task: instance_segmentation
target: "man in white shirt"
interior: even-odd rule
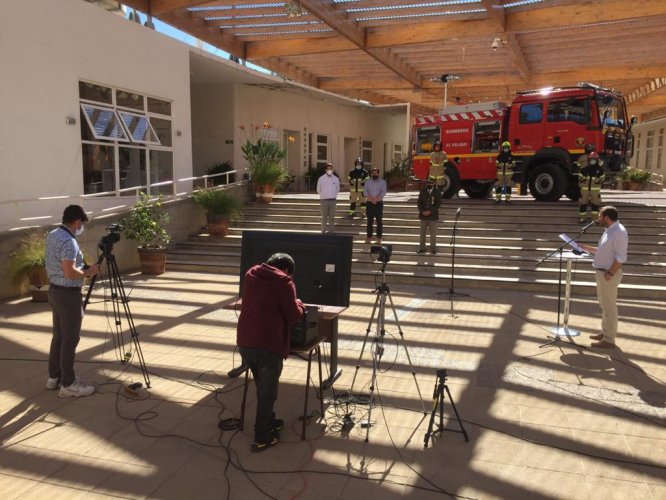
[[[622,266],[627,260],[628,234],[624,226],[618,222],[618,213],[615,207],[605,206],[599,211],[599,222],[605,229],[597,247],[581,244],[582,249],[594,255],[593,265],[596,271],[597,294],[602,313],[601,333],[590,336],[595,342],[591,343],[591,347],[614,348],[618,323],[617,292],[622,276]]]
[[[335,225],[334,221],[336,208],[336,199],[340,189],[340,182],[337,176],[333,172],[333,165],[327,162],[325,174],[318,179],[316,190],[320,198],[322,219],[321,226],[322,233],[333,233]]]

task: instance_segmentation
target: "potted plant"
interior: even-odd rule
[[[211,176],[212,175],[221,174],[232,171],[233,169],[231,162],[227,161],[222,163],[217,163],[207,169],[207,175]],[[230,174],[226,176],[222,175],[218,175],[209,179],[207,183],[211,186],[215,186],[222,185],[235,182],[235,174]]]
[[[48,301],[48,286],[49,282],[45,267],[45,235],[37,233],[32,233],[21,240],[18,247],[9,257],[8,270],[11,281],[15,286],[22,286],[25,282],[25,278],[28,278],[33,302],[44,302]]]
[[[384,177],[386,181],[388,189],[398,191],[405,191],[410,176],[411,166],[411,157],[405,156],[399,161],[394,161],[392,169],[385,172]]]
[[[167,231],[167,227],[170,217],[164,206],[162,194],[153,199],[144,193],[140,193],[140,198],[131,209],[129,213],[121,222],[124,227],[124,232],[126,237],[138,243],[138,251],[142,274],[158,275],[165,272],[166,256],[166,246],[172,239]]]
[[[619,174],[619,178],[622,180],[622,187],[626,190],[634,190],[636,191],[644,189],[646,183],[650,181],[652,176],[652,172],[645,170],[629,167],[627,167],[623,172]]]
[[[209,235],[213,237],[223,237],[228,235],[230,222],[234,222],[238,220],[242,214],[242,205],[240,200],[227,191],[220,189],[213,189],[212,188],[199,190],[192,195],[194,201],[205,209],[207,219]]]
[[[244,157],[249,163],[250,174],[258,201],[264,203],[271,203],[275,189],[288,181],[289,177],[288,171],[281,163],[286,156],[287,152],[286,148],[281,148],[277,142],[259,139],[255,144],[249,140],[241,147]]]

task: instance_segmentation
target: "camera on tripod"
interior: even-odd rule
[[[98,243],[98,247],[102,250],[106,252],[110,252],[114,244],[120,241],[120,233],[124,228],[122,225],[115,223],[106,227],[108,234],[102,237]]]
[[[385,263],[389,263],[392,253],[392,245],[372,245],[370,249],[371,255],[377,255],[376,260]]]

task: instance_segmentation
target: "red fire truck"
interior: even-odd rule
[[[533,197],[540,201],[556,201],[565,195],[572,199],[578,199],[577,167],[576,162],[587,144],[593,144],[604,163],[608,179],[624,169],[633,152],[633,136],[630,129],[636,119],[628,121],[624,99],[618,92],[585,83],[574,87],[541,89],[520,92],[509,106],[500,102],[485,103],[445,108],[440,115],[416,117],[413,129],[413,169],[415,178],[427,178],[434,142],[440,142],[449,159],[446,167],[443,197],[450,198],[462,188],[471,198],[487,198],[496,178],[495,159],[502,141],[510,141],[517,164],[513,179],[521,185],[521,194],[526,194],[528,186]]]

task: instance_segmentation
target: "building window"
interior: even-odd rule
[[[543,116],[543,103],[535,103],[533,104],[525,104],[520,107],[520,111],[519,120],[521,124],[530,124],[541,123]]]
[[[79,81],[84,194],[103,193],[108,196],[116,196],[140,188],[153,194],[174,192],[170,184],[144,188],[152,184],[173,181],[173,162],[171,102],[158,98],[145,96],[135,92]]]
[[[653,158],[655,138],[655,130],[651,130],[647,132],[645,152],[645,163],[644,168],[647,170],[652,170],[653,166],[652,161],[653,163]]]
[[[372,167],[373,153],[372,149],[373,145],[372,141],[365,140],[361,142],[362,149],[361,147],[361,156],[364,163],[364,168],[369,171]]]
[[[314,146],[315,150],[315,168],[324,168],[329,161],[329,136],[320,134],[314,134],[315,141],[313,145],[312,136],[310,134],[310,144]]]
[[[664,134],[665,129],[663,128],[659,130],[658,143],[657,161],[655,167],[657,169],[661,169],[662,167],[663,156]]]

